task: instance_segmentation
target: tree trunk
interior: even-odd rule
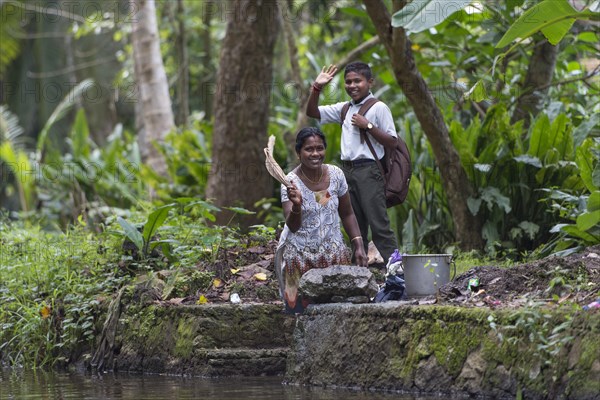
[[[214,199],[217,206],[240,206],[253,210],[255,202],[272,194],[272,182],[264,166],[264,156],[263,149],[267,142],[267,130],[269,118],[269,104],[272,81],[272,59],[279,26],[276,0],[236,0],[228,3],[230,8],[226,33],[222,46],[215,99],[215,120],[213,130],[212,168],[207,187],[207,197]],[[243,228],[257,221],[255,217],[246,217],[239,220]],[[218,214],[218,223],[227,223],[231,215],[226,212]]]
[[[203,78],[199,87],[200,91],[199,95],[203,104],[206,119],[210,121],[213,115],[213,106],[214,98],[213,94],[214,72],[212,65],[213,54],[212,50],[211,27],[212,17],[215,10],[214,9],[218,5],[212,0],[204,0],[202,19],[202,25],[201,36],[203,53],[202,60],[204,78]]]
[[[391,17],[383,1],[379,0],[364,0],[369,16],[377,30],[378,34],[390,57],[395,75],[397,81],[413,108],[425,134],[430,142],[442,177],[442,182],[448,201],[454,224],[454,234],[462,249],[482,249],[484,244],[481,233],[482,223],[481,218],[472,215],[467,206],[467,200],[473,193],[473,188],[461,164],[458,153],[452,143],[443,117],[425,81],[416,67],[410,44],[404,29],[391,27]],[[404,6],[407,1],[394,1],[394,7],[397,11]]]
[[[187,40],[187,34],[184,21],[186,12],[183,0],[177,0],[174,12],[171,13],[172,10],[169,6],[169,12],[172,19],[173,28],[175,39],[175,54],[178,66],[176,85],[176,102],[175,106],[176,112],[176,123],[178,126],[187,125],[189,114],[189,58]]]
[[[159,38],[156,17],[155,0],[130,0],[134,16],[132,25],[132,41],[137,85],[139,90],[140,104],[145,135],[140,141],[140,148],[144,162],[155,172],[162,176],[166,176],[167,170],[165,161],[159,151],[155,148],[154,143],[161,143],[168,132],[174,127],[173,116],[169,94],[167,78],[160,52]]]
[[[291,79],[299,96],[298,99],[299,111],[296,117],[296,123],[292,131],[286,130],[283,136],[288,152],[288,164],[295,158],[295,136],[298,130],[305,126],[309,126],[309,119],[305,111],[309,91],[303,87],[303,81],[298,58],[298,50],[296,45],[295,34],[290,18],[285,18],[282,16],[287,15],[285,9],[293,6],[293,4],[289,4],[284,0],[278,1],[280,21],[283,26],[283,32],[287,47],[290,62],[291,72]]]
[[[524,128],[529,127],[531,116],[535,117],[541,110],[553,76],[558,52],[558,47],[551,44],[545,38],[537,43],[534,49],[523,86],[523,93],[519,98],[511,119],[511,124],[524,119]]]

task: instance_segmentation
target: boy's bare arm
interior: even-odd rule
[[[335,75],[337,71],[337,67],[333,65],[328,66],[330,67],[324,66],[322,70],[311,87],[311,91],[308,99],[306,111],[306,115],[312,118],[320,119],[320,113],[318,108],[319,98],[320,91],[332,80]]]

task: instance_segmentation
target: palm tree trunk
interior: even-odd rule
[[[167,79],[161,55],[156,15],[155,0],[129,0],[135,14],[133,19],[132,34],[133,55],[135,64],[136,80],[139,90],[139,99],[145,136],[140,139],[140,147],[143,160],[153,171],[162,176],[166,176],[167,172],[166,163],[159,151],[155,147],[154,143],[162,143],[167,133],[174,128],[174,121]]]

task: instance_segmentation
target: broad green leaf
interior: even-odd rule
[[[486,99],[487,99],[487,95],[486,90],[484,84],[482,80],[480,80],[476,82],[476,83],[471,89],[464,94],[464,98],[467,99],[477,102],[480,102]]]
[[[91,86],[92,86],[94,81],[90,79],[85,79],[72,89],[56,107],[40,132],[38,136],[37,147],[37,151],[41,153],[46,143],[48,133],[51,127],[59,120],[67,114],[71,107],[75,105],[78,98]]]
[[[594,169],[593,162],[593,158],[591,154],[591,149],[593,145],[593,141],[590,139],[586,139],[581,146],[576,149],[576,162],[579,169],[580,175],[587,189],[592,192],[598,189],[598,186],[594,184],[592,176]]]
[[[590,212],[594,212],[600,210],[600,191],[597,190],[590,194],[587,204],[587,210]]]
[[[591,115],[589,119],[584,121],[578,126],[574,129],[573,134],[574,139],[576,147],[582,144],[585,139],[589,136],[595,131],[597,135],[600,130],[600,114],[595,113]]]
[[[244,208],[236,207],[223,207],[223,208],[234,212],[238,214],[245,215],[251,215],[256,213],[253,211],[248,210]]]
[[[569,234],[571,236],[581,239],[590,244],[594,244],[598,242],[598,239],[597,239],[592,235],[586,232],[582,231],[575,226],[573,225],[567,225],[561,228],[561,230],[565,233]]]
[[[470,211],[472,215],[477,215],[481,206],[482,200],[483,199],[470,197],[467,200],[467,204]]]
[[[500,238],[496,224],[491,221],[487,220],[489,221],[486,221],[482,229],[482,236],[486,241],[488,245],[490,245],[494,243],[499,241]]]
[[[495,48],[500,48],[506,46],[518,38],[522,40],[529,37],[540,30],[551,44],[555,45],[562,39],[576,19],[593,19],[598,18],[598,14],[587,10],[580,12],[576,10],[565,0],[545,0],[529,9],[520,17],[513,24],[497,44]]]
[[[404,28],[407,33],[415,33],[423,31],[433,27],[439,24],[456,12],[461,10],[471,3],[473,0],[455,0],[451,1],[443,0],[414,0],[406,5],[392,16],[392,26]]]
[[[29,173],[34,170],[34,169],[26,153],[22,150],[14,147],[11,142],[11,141],[7,140],[0,144],[0,160],[4,160],[4,166],[11,170],[15,177],[15,181],[17,185],[22,209],[26,211],[31,210],[33,206],[35,187],[35,174]]]
[[[536,236],[540,229],[540,226],[532,222],[526,221],[521,221],[523,222],[519,223],[519,227],[526,233],[530,240],[534,240]]]
[[[70,138],[73,156],[80,158],[89,158],[90,151],[90,147],[88,142],[89,138],[89,129],[87,121],[85,114],[85,111],[82,107],[78,112],[75,121],[71,130]]]
[[[339,11],[352,16],[364,18],[368,18],[368,14],[362,9],[354,7],[341,7],[343,8],[339,8]]]
[[[599,39],[597,33],[593,32],[583,32],[578,35],[577,36],[577,40],[584,42],[593,43],[598,43]]]
[[[558,151],[558,155],[560,159],[573,160],[573,139],[571,134],[570,121],[564,113],[560,113],[551,125],[552,147]]]
[[[543,167],[541,162],[538,157],[531,156],[531,155],[524,154],[513,158],[516,162],[522,163],[533,166],[537,168],[541,168]]]
[[[495,203],[499,208],[503,209],[505,213],[511,212],[510,199],[501,193],[498,188],[492,187],[487,187],[481,190],[481,198],[485,201],[487,205],[489,210],[492,210]]]
[[[144,240],[141,233],[137,229],[137,228],[121,217],[117,217],[117,221],[124,231],[126,236],[134,243],[139,250],[142,250],[144,244]]]
[[[592,212],[587,212],[579,215],[576,220],[577,228],[582,231],[586,231],[595,226],[598,226],[600,223],[600,210]]]
[[[148,217],[147,221],[144,225],[143,232],[143,238],[147,246],[151,239],[159,228],[163,224],[167,217],[169,212],[172,208],[176,206],[175,202],[161,207],[154,210]]]
[[[592,183],[595,187],[600,188],[600,161],[598,162],[597,162],[595,167],[592,173]]]
[[[530,155],[536,157],[540,160],[544,158],[547,151],[549,149],[552,138],[550,136],[551,128],[549,118],[544,113],[535,121],[529,142],[529,148],[527,152]]]
[[[524,0],[506,0],[508,10],[512,10],[516,7],[520,7],[524,2]]]
[[[415,218],[412,208],[409,212],[407,220],[402,229],[402,242],[403,250],[408,253],[412,253],[416,250],[417,246],[418,237],[417,236],[417,230]]]

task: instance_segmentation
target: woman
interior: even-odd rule
[[[301,164],[287,175],[290,187],[282,186],[282,202],[286,223],[280,239],[278,254],[282,254],[283,260],[281,279],[282,295],[288,312],[301,313],[309,303],[298,294],[298,285],[302,274],[313,268],[323,268],[333,265],[351,264],[350,250],[346,247],[340,228],[340,219],[351,240],[354,251],[354,259],[356,264],[367,267],[367,258],[363,246],[357,221],[352,209],[347,184],[342,171],[336,166],[323,164],[327,143],[324,135],[318,128],[308,127],[298,131],[295,148]]]

